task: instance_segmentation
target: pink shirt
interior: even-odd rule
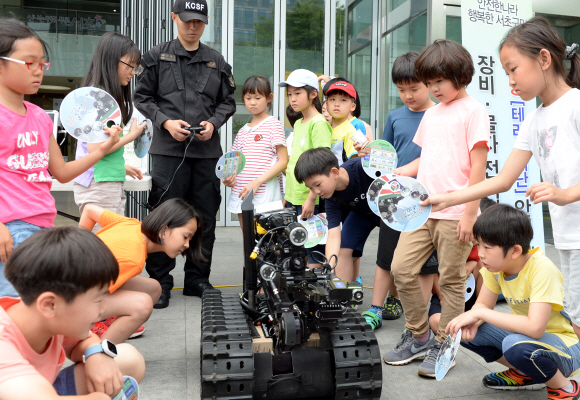
[[[232,190],[233,193],[239,194],[244,186],[262,175],[270,169],[274,163],[278,161],[276,149],[276,145],[281,145],[286,146],[286,141],[283,126],[278,120],[270,116],[253,128],[246,124],[240,129],[235,139],[230,151],[241,151],[247,160],[244,169],[236,178],[236,182],[235,186]],[[262,184],[256,193],[265,193],[265,185]],[[278,178],[282,193],[282,174],[278,174]]]
[[[0,222],[5,223],[17,220],[21,220],[40,227],[52,227],[56,213],[55,202],[50,192],[52,178],[48,171],[49,155],[49,141],[53,128],[53,124],[51,119],[44,110],[28,102],[23,101],[27,110],[26,115],[20,115],[0,104],[0,170]]]
[[[489,116],[485,107],[470,96],[461,99],[446,103],[441,103],[427,110],[419,126],[413,141],[422,148],[417,180],[425,186],[429,193],[438,194],[454,192],[468,187],[471,170],[470,152],[479,141],[488,144],[490,137],[490,125]],[[430,218],[449,220],[460,220],[465,211],[465,203],[436,212],[431,213]]]
[[[66,338],[60,335],[52,337],[49,341],[45,351],[41,355],[31,348],[20,330],[5,311],[15,304],[20,302],[19,298],[2,297],[0,301],[0,383],[25,375],[34,375],[39,374],[53,384],[60,370],[66,359],[65,349],[71,349],[80,341],[77,339]]]

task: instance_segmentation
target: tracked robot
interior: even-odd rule
[[[306,229],[296,221],[296,212],[294,208],[254,215],[252,197],[249,193],[242,205],[242,214],[244,237],[244,294],[223,294],[218,290],[206,290],[202,300],[201,367],[201,399],[381,399],[382,369],[379,346],[370,325],[352,308],[352,304],[361,304],[363,299],[362,287],[356,282],[346,282],[332,273],[337,261],[334,255],[329,261],[322,253],[313,253],[312,257],[323,264],[322,268],[308,269],[304,245],[308,236]]]

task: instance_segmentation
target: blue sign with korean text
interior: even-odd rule
[[[504,165],[512,150],[522,123],[527,115],[536,108],[535,101],[524,102],[510,87],[508,78],[500,62],[498,48],[502,39],[509,29],[524,22],[533,16],[531,0],[461,0],[462,32],[462,44],[470,53],[474,62],[475,74],[471,83],[467,88],[467,92],[485,106],[490,118],[490,139],[486,175],[486,179],[497,175]],[[543,212],[541,204],[533,205],[529,198],[524,195],[532,184],[540,182],[540,170],[533,158],[526,168],[509,191],[490,197],[493,201],[509,204],[527,213],[531,218],[534,234],[531,246],[544,248]]]

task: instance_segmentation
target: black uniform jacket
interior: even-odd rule
[[[201,43],[193,59],[177,39],[155,46],[142,56],[143,71],[138,77],[134,98],[136,108],[146,117],[152,120],[154,127],[154,133],[150,153],[171,156],[183,156],[188,140],[180,142],[174,139],[161,125],[167,120],[181,119],[196,127],[203,121],[211,122],[215,129],[211,139],[207,141],[194,140],[188,147],[187,158],[219,158],[222,154],[218,129],[237,111],[234,97],[235,85],[231,66],[226,63],[222,55],[213,49]]]

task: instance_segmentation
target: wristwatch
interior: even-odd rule
[[[85,350],[83,357],[83,362],[84,364],[89,356],[99,353],[104,353],[112,358],[116,357],[118,353],[117,354],[117,349],[115,344],[105,339],[99,344],[92,346]]]

